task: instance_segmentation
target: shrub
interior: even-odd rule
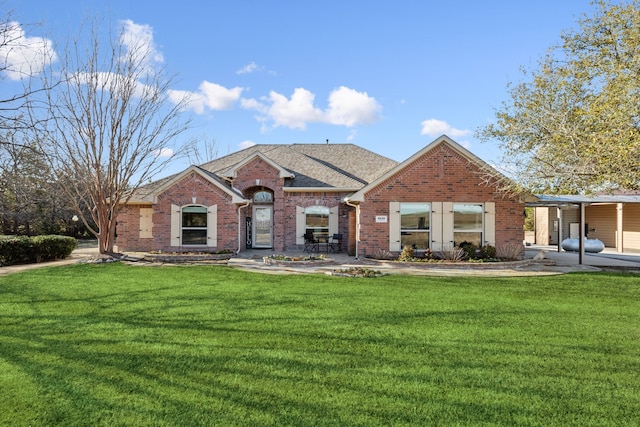
[[[381,260],[392,260],[396,258],[394,254],[389,251],[382,249],[378,249],[370,256],[371,258]]]
[[[36,236],[31,238],[24,236],[0,236],[0,266],[10,265],[41,262],[58,259],[62,259],[70,255],[77,245],[77,241],[72,237],[51,235],[45,236]]]
[[[474,244],[467,241],[465,241],[461,243],[458,247],[464,251],[464,258],[467,259],[474,259],[476,258],[476,254],[477,248]]]
[[[419,254],[414,251],[414,255],[419,258],[423,261],[429,261],[434,259],[434,255],[433,251],[429,248],[428,248],[424,250],[420,250]]]
[[[75,238],[55,235],[44,235],[31,238],[34,253],[33,256],[35,262],[40,262],[59,259],[63,259],[70,255],[77,245],[77,242]]]
[[[398,261],[407,262],[415,261],[414,260],[414,248],[410,246],[404,246],[398,258]]]
[[[484,260],[495,259],[496,257],[496,249],[494,246],[486,244],[480,248],[479,247],[478,256],[479,258]]]
[[[26,236],[0,236],[0,266],[12,265],[14,264],[29,263],[31,258],[32,251],[30,238]]]
[[[521,260],[523,252],[523,248],[522,244],[511,243],[507,243],[502,245],[497,248],[496,253],[497,258],[504,260]]]
[[[449,248],[445,248],[442,250],[437,252],[436,256],[440,259],[450,261],[461,261],[465,258],[465,254],[466,254],[465,250],[459,247],[451,247]]]

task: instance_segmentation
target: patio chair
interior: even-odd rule
[[[329,243],[328,251],[335,253],[339,253],[342,252],[342,238],[343,238],[342,234],[335,233],[332,237]]]
[[[304,236],[304,252],[319,252],[319,242],[314,236],[313,232],[306,232]]]

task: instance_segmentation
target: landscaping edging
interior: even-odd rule
[[[335,261],[331,258],[323,258],[305,259],[302,257],[293,257],[290,259],[282,259],[274,258],[270,256],[263,257],[263,262],[265,265],[282,266],[314,266],[331,264]]]
[[[178,253],[164,254],[154,254],[148,253],[143,256],[144,260],[152,262],[167,263],[179,263],[202,262],[226,262],[235,255],[233,253],[214,254],[214,253],[209,254],[205,253],[193,254],[182,254]]]
[[[555,261],[546,259],[544,260],[538,260],[528,259],[513,261],[487,262],[475,262],[461,261],[457,262],[447,261],[421,262],[406,262],[400,261],[378,260],[366,257],[365,262],[392,267],[396,266],[403,267],[426,269],[436,269],[440,268],[449,269],[477,269],[481,270],[502,269],[514,269],[528,267],[532,265],[545,265],[550,266],[557,265]]]

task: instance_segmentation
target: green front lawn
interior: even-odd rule
[[[368,279],[305,275],[265,275],[243,272],[227,267],[144,267],[110,264],[44,268],[0,278],[0,425],[179,425],[330,426],[405,425],[597,425],[640,425],[640,279],[637,275],[581,274],[533,278],[447,278],[388,276]]]

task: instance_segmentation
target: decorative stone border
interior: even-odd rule
[[[284,266],[315,266],[329,264],[333,263],[335,261],[331,258],[316,258],[310,259],[303,257],[290,257],[290,259],[282,259],[274,258],[270,256],[263,257],[263,262],[265,265]]]
[[[192,254],[186,253],[163,253],[161,254],[149,253],[144,255],[143,259],[150,262],[171,263],[180,263],[201,262],[224,261],[225,263],[234,256],[234,253],[224,253],[220,254],[210,253],[196,253]]]
[[[372,264],[383,264],[391,267],[395,266],[425,269],[436,269],[440,268],[453,269],[476,269],[480,270],[503,269],[514,269],[528,267],[532,265],[545,265],[550,266],[557,265],[555,261],[546,259],[540,260],[527,259],[515,261],[479,262],[475,262],[461,261],[457,262],[447,261],[421,262],[409,262],[395,261],[379,260],[368,258],[365,261]]]

